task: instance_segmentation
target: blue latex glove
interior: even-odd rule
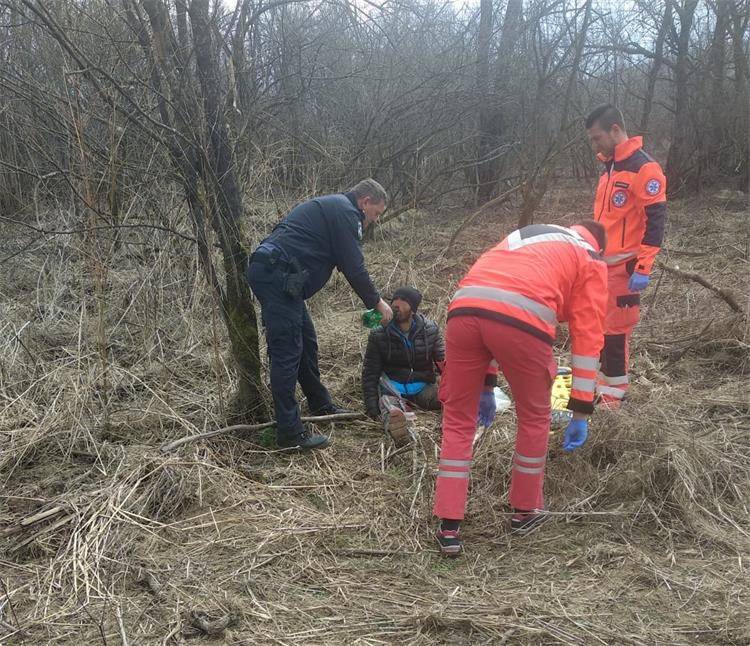
[[[584,445],[588,435],[588,423],[586,419],[572,419],[565,430],[563,440],[563,450],[567,452],[573,451]]]
[[[629,279],[628,288],[631,292],[640,292],[646,289],[649,283],[649,276],[638,272],[634,272]]]
[[[496,405],[494,393],[492,390],[485,390],[482,391],[480,399],[478,417],[478,423],[487,428],[491,425],[496,415]]]

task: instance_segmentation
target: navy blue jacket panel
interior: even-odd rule
[[[304,290],[304,299],[309,298],[321,289],[328,281],[334,268],[342,272],[353,289],[368,308],[374,308],[381,299],[365,267],[361,245],[364,222],[364,214],[360,211],[352,194],[344,193],[323,196],[297,204],[264,241],[278,247],[290,258],[295,258],[309,274]]]

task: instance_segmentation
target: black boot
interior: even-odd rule
[[[331,403],[319,408],[311,411],[311,416],[323,416],[336,414],[340,414],[351,413],[352,411],[342,408],[333,403]]]

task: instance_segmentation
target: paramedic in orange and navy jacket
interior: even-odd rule
[[[606,227],[607,245],[603,255],[608,268],[608,297],[600,371],[598,377],[597,391],[599,406],[617,411],[628,390],[629,343],[632,332],[640,319],[640,293],[649,285],[649,276],[663,240],[666,216],[666,179],[659,164],[643,150],[641,137],[628,137],[621,111],[612,105],[602,105],[591,111],[585,123],[591,145],[604,167],[597,187],[594,208],[594,219]]]
[[[499,244],[482,254],[459,284],[448,308],[446,331],[446,362],[440,386],[440,398],[443,404],[442,438],[435,493],[434,514],[441,519],[437,539],[443,556],[456,556],[463,551],[460,528],[467,503],[478,405],[493,389],[485,380],[488,363],[494,359],[506,377],[516,405],[517,431],[508,499],[513,509],[510,525],[511,531],[525,534],[545,519],[543,488],[551,415],[550,390],[558,368],[553,353],[558,321],[568,321],[571,341],[572,389],[568,406],[573,416],[563,435],[563,450],[572,451],[583,445],[588,435],[587,417],[593,412],[598,359],[603,345],[603,323],[605,315],[607,270],[600,253],[606,246],[604,226],[588,219],[569,228],[535,223],[513,232]]]

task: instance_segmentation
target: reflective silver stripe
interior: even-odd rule
[[[637,257],[633,251],[628,253],[623,253],[615,255],[603,257],[604,262],[608,265],[614,265],[629,259]]]
[[[591,245],[586,242],[583,238],[577,235],[571,235],[571,233],[551,233],[541,234],[522,239],[519,231],[515,231],[507,237],[508,245],[509,250],[515,250],[528,245],[547,242],[563,242],[579,246],[589,251],[595,251]]]
[[[551,325],[557,325],[557,320],[556,313],[551,309],[540,303],[520,294],[498,288],[483,286],[466,286],[456,291],[453,297],[453,301],[460,298],[476,298],[508,303],[523,310],[533,314],[545,322]]]
[[[513,463],[513,469],[521,473],[532,474],[540,474],[544,472],[544,467],[532,467],[534,468],[524,467]]]
[[[625,391],[621,389],[607,386],[603,386],[599,385],[597,388],[597,393],[604,395],[610,395],[618,399],[622,399],[625,395]]]
[[[462,472],[444,471],[440,470],[437,474],[438,477],[455,478],[469,479],[469,472]]]
[[[572,382],[572,390],[577,390],[581,391],[594,392],[596,385],[596,380],[574,376]]]
[[[521,240],[520,231],[515,229],[511,234],[507,235],[508,249],[513,250],[517,248]]]
[[[597,370],[599,366],[599,361],[597,357],[591,357],[580,355],[573,354],[571,358],[571,363],[573,368],[579,368],[585,370]]]
[[[546,456],[538,457],[530,457],[522,455],[516,452],[515,454],[515,458],[520,461],[525,462],[529,464],[544,464],[546,460]]]
[[[473,461],[469,460],[444,459],[440,459],[439,462],[440,465],[457,467],[469,467]]]
[[[613,386],[620,385],[625,385],[629,384],[629,378],[627,375],[623,376],[618,376],[612,377],[605,375],[601,375],[601,379],[609,385]]]

